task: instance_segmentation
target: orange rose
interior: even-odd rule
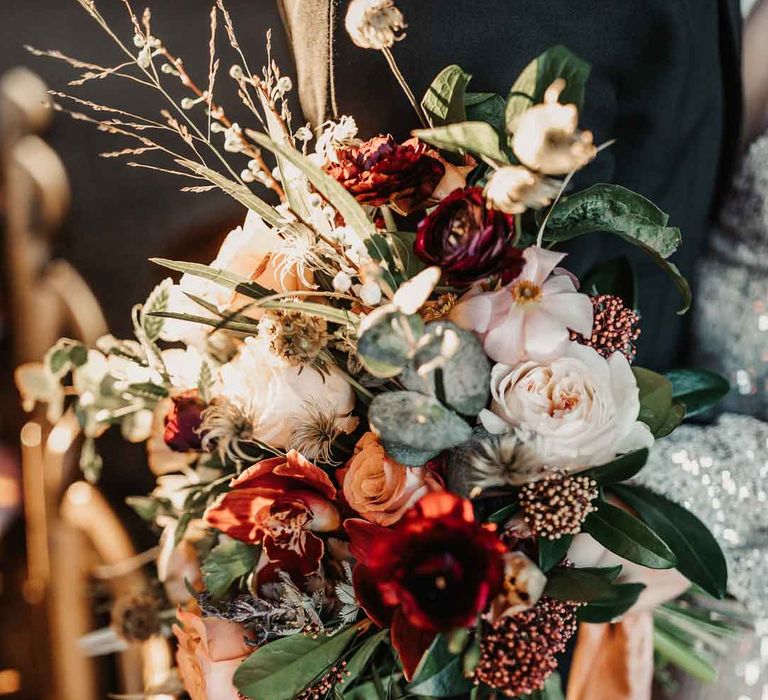
[[[245,642],[246,637],[252,638],[251,633],[238,624],[217,618],[209,617],[204,618],[192,613],[180,610],[177,617],[183,626],[174,625],[173,630],[178,642],[176,658],[182,682],[192,700],[239,700],[239,695],[233,684],[233,676],[240,663],[254,651],[254,647],[249,647]]]
[[[376,437],[371,431],[362,436],[355,448],[354,454],[345,467],[336,473],[341,484],[345,500],[364,519],[383,526],[389,526],[400,520],[403,514],[421,498],[429,492],[442,490],[441,485],[427,467],[412,468],[404,466],[389,457]]]

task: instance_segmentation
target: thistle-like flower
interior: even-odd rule
[[[147,640],[154,635],[159,634],[161,630],[160,605],[156,596],[146,591],[125,594],[116,600],[112,610],[112,626],[121,637],[130,642]]]
[[[489,207],[508,214],[521,214],[530,209],[539,209],[550,204],[556,196],[561,184],[552,179],[534,173],[522,166],[506,166],[494,171],[485,189],[486,202]]]
[[[327,345],[330,337],[327,332],[327,323],[321,318],[310,316],[301,312],[278,309],[271,309],[266,312],[259,324],[260,334],[268,340],[270,350],[273,354],[294,366],[308,365],[314,362],[320,353]]]
[[[353,417],[339,415],[330,402],[315,399],[304,403],[302,420],[292,434],[290,446],[312,461],[317,461],[327,464],[337,464],[332,457],[333,444],[341,433],[349,432],[350,427],[350,421],[356,421]]]
[[[202,423],[200,429],[202,449],[207,452],[217,451],[222,459],[227,459],[236,463],[253,461],[253,455],[246,447],[256,445],[253,435],[253,428],[256,418],[246,407],[225,397],[217,396],[208,406],[202,414]]]
[[[465,476],[470,486],[469,492],[474,495],[489,489],[525,484],[538,479],[544,469],[532,460],[526,445],[526,435],[519,432],[512,432],[496,436],[490,435],[486,438],[473,440],[468,447],[467,461],[470,472]]]
[[[353,42],[361,48],[379,50],[391,48],[395,42],[405,38],[403,31],[407,26],[401,12],[395,5],[394,0],[352,0],[349,6],[345,21],[345,26]]]

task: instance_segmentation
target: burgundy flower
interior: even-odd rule
[[[455,190],[441,201],[434,211],[422,220],[418,227],[414,247],[416,255],[427,264],[440,266],[447,282],[455,287],[463,287],[498,273],[505,284],[517,277],[524,264],[521,251],[514,246],[515,234],[515,217],[486,207],[481,187],[470,187]]]
[[[206,407],[206,403],[200,398],[196,390],[189,390],[172,398],[172,405],[164,420],[164,441],[171,450],[181,452],[197,451],[201,449],[201,438],[199,431],[202,421],[202,413]]]
[[[352,519],[344,523],[351,540],[351,552],[358,562],[354,570],[353,580],[357,598],[368,616],[382,627],[390,626],[393,646],[399,651],[406,677],[411,678],[423,654],[437,633],[475,624],[478,614],[486,608],[503,586],[504,556],[506,549],[491,528],[475,521],[471,502],[448,492],[435,492],[424,497],[390,530],[362,520]]]
[[[422,207],[430,198],[445,172],[445,166],[426,145],[416,139],[411,139],[401,144],[396,143],[392,135],[376,137],[362,144],[339,148],[336,152],[337,162],[330,162],[325,167],[326,172],[336,179],[362,204],[373,206],[390,205],[402,214],[406,215]]]

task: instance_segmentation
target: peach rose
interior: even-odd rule
[[[389,526],[400,520],[403,514],[421,498],[429,492],[442,490],[440,483],[427,467],[412,468],[404,466],[389,457],[376,437],[371,431],[361,437],[356,446],[353,456],[344,468],[338,470],[337,476],[341,484],[345,500],[364,519],[382,526]]]
[[[239,695],[233,684],[233,676],[240,663],[255,650],[245,643],[245,637],[252,638],[252,634],[238,624],[217,618],[209,617],[205,618],[179,609],[178,618],[182,625],[173,625],[173,632],[179,642],[176,658],[182,682],[192,700],[239,700]]]

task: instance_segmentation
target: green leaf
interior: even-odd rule
[[[178,164],[195,174],[203,177],[249,209],[257,214],[266,222],[276,228],[285,224],[284,220],[274,208],[249,190],[246,186],[231,180],[217,172],[196,162],[184,159],[176,159]]]
[[[274,293],[270,290],[235,273],[202,264],[182,261],[177,261],[161,258],[150,258],[150,262],[154,263],[166,268],[196,277],[206,279],[252,299],[260,299]]]
[[[714,372],[699,369],[689,370],[683,369],[667,372],[666,376],[672,384],[672,397],[684,403],[687,417],[691,417],[707,411],[725,396],[730,390],[730,385],[727,379]]]
[[[171,507],[170,500],[144,496],[130,496],[125,499],[126,504],[134,510],[140,518],[148,522],[152,522],[159,513]]]
[[[655,626],[654,631],[654,651],[667,661],[677,666],[686,673],[704,682],[713,682],[717,677],[717,673],[710,663],[697,654],[694,648],[678,641],[674,637]]]
[[[542,690],[535,691],[527,697],[527,700],[564,700],[562,686],[562,682],[558,673],[553,673],[548,677]]]
[[[538,548],[538,556],[539,566],[544,573],[548,572],[565,557],[573,539],[573,535],[565,535],[555,540],[552,540],[542,537],[537,538]]]
[[[389,234],[373,233],[365,242],[365,247],[373,259],[380,263],[382,270],[385,283],[394,291],[407,280],[404,273],[404,269],[401,269],[395,256]]]
[[[638,387],[640,404],[639,420],[646,423],[655,437],[663,437],[669,434],[683,419],[685,415],[685,407],[679,402],[674,400],[672,385],[669,379],[664,376],[645,368],[632,367]]]
[[[519,509],[519,504],[515,503],[512,503],[501,508],[493,513],[487,518],[487,522],[499,525],[502,525],[508,521]]]
[[[567,82],[559,101],[563,104],[575,104],[580,112],[583,104],[585,86],[591,70],[589,64],[579,58],[561,44],[546,51],[528,65],[515,82],[510,91],[506,109],[506,121],[507,129],[510,133],[514,132],[517,120],[522,113],[535,104],[543,102],[544,94],[556,79],[562,78]]]
[[[577,617],[580,622],[599,623],[610,622],[624,614],[636,603],[646,586],[641,583],[625,583],[613,585],[614,592],[612,597],[590,603],[577,611]]]
[[[390,633],[389,629],[382,629],[366,639],[355,652],[345,667],[346,676],[344,688],[347,689],[363,674],[368,670],[368,666],[379,646],[388,640]]]
[[[249,136],[260,146],[271,151],[277,156],[281,156],[303,172],[312,184],[324,198],[328,200],[343,218],[348,226],[364,241],[376,232],[373,224],[369,219],[364,209],[342,185],[298,151],[292,147],[277,143],[261,132],[249,131]]]
[[[438,451],[456,446],[469,439],[472,432],[470,427],[464,420],[441,404],[436,398],[411,391],[397,391],[378,394],[369,406],[369,421],[372,428],[383,442],[403,445],[421,451]]]
[[[464,153],[469,152],[499,163],[509,163],[509,159],[500,146],[498,134],[490,124],[478,121],[468,121],[434,128],[416,130],[412,132],[415,137],[438,148],[454,152]]]
[[[421,102],[421,106],[429,118],[432,126],[441,126],[446,124],[464,121],[466,117],[464,103],[464,97],[465,89],[471,78],[471,75],[462,70],[459,65],[449,65],[440,72],[432,82]]]
[[[628,480],[635,476],[643,467],[646,463],[649,455],[649,450],[644,448],[624,455],[610,462],[582,473],[582,476],[586,476],[592,478],[601,485],[611,484]]]
[[[250,573],[256,564],[256,550],[250,546],[237,540],[228,540],[219,544],[211,550],[201,567],[203,582],[207,591],[215,598],[221,598],[236,580]]]
[[[563,601],[582,602],[587,603],[614,604],[622,602],[627,598],[627,593],[622,584],[614,584],[623,567],[619,566],[602,568],[588,568],[556,567],[548,574],[546,587],[544,593],[552,598]]]
[[[562,242],[592,232],[601,231],[614,234],[637,246],[652,258],[671,278],[683,298],[683,306],[678,313],[685,313],[691,305],[691,294],[689,286],[675,265],[665,260],[680,246],[681,238],[679,229],[666,226],[669,218],[650,201],[638,194],[618,185],[598,184],[562,199],[552,210],[547,221],[544,239],[551,242]]]
[[[597,296],[603,294],[608,294],[619,297],[627,308],[637,309],[637,284],[634,272],[628,259],[623,256],[593,267],[581,280],[581,291],[591,296]]]
[[[468,121],[476,121],[485,122],[491,125],[496,130],[498,134],[504,134],[505,130],[505,119],[506,101],[499,95],[495,93],[467,93],[465,97],[465,103],[466,117]]]
[[[646,523],[663,538],[677,558],[676,568],[687,578],[715,597],[723,598],[727,590],[727,565],[720,546],[708,528],[693,514],[679,505],[645,487],[639,486],[617,486],[612,486],[612,491],[629,506],[635,510]]]
[[[316,637],[307,636],[300,633],[279,639],[259,648],[238,667],[234,675],[234,685],[244,696],[252,698],[268,698],[272,700],[293,700],[305,687],[322,674],[338,660],[359,630],[359,626],[355,625],[344,629],[331,636],[323,635]]]
[[[435,639],[422,660],[411,683],[408,688],[409,692],[418,695],[437,698],[453,697],[467,693],[472,689],[473,685],[471,680],[464,677],[461,656],[450,652],[447,636],[440,634]]]
[[[583,530],[612,552],[634,563],[653,569],[664,569],[673,568],[677,562],[675,555],[661,538],[643,522],[623,510],[604,501],[598,501],[596,511],[589,514],[583,525]]]
[[[407,315],[397,311],[382,310],[369,314],[357,342],[357,352],[364,367],[375,377],[384,378],[394,377],[400,374],[415,352],[418,341],[423,336],[425,327],[422,318],[417,314]]]
[[[157,341],[162,331],[165,322],[162,318],[151,315],[157,312],[161,312],[167,309],[170,296],[170,290],[173,285],[173,281],[169,278],[164,280],[154,288],[141,308],[140,317],[141,325],[147,340],[151,342]]]

